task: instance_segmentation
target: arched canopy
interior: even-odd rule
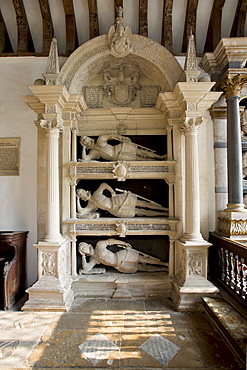
[[[160,86],[162,92],[167,91],[172,91],[177,83],[182,80],[183,70],[173,55],[165,48],[156,42],[146,37],[134,34],[132,37],[132,48],[130,54],[121,58],[117,58],[111,55],[111,51],[108,42],[108,35],[102,35],[91,40],[82,45],[72,53],[63,66],[60,72],[60,79],[71,94],[76,94],[81,93],[82,88],[92,79],[98,75],[102,75],[104,70],[115,65],[124,64],[133,68],[137,68],[140,73],[153,80],[156,84]]]

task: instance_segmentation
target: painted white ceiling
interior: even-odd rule
[[[36,52],[42,52],[42,39],[43,35],[42,24],[42,18],[38,0],[23,0]],[[186,12],[187,0],[174,0],[173,3],[172,21],[173,43],[174,54],[179,54],[182,44],[184,27]],[[213,0],[199,0],[197,12],[196,34],[197,52],[203,53],[211,11],[213,4]],[[58,42],[59,53],[66,53],[66,41],[65,18],[64,10],[62,0],[49,0],[50,7],[54,28],[54,32]],[[163,6],[164,0],[149,0],[148,5],[148,37],[160,43],[161,39],[162,26]],[[73,0],[79,45],[89,40],[89,31],[88,0]],[[15,53],[17,50],[17,32],[16,15],[12,0],[0,0],[0,7],[12,45]],[[97,0],[100,35],[107,33],[109,28],[114,22],[114,0]],[[138,33],[139,4],[139,0],[123,0],[124,18],[124,23],[132,28],[132,33]],[[229,37],[238,1],[239,0],[226,0],[223,10],[222,21],[221,37]],[[247,27],[245,23],[245,31],[244,36],[247,36]]]

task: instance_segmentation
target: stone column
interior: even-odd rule
[[[242,156],[241,135],[239,105],[240,94],[242,87],[247,81],[247,76],[242,76],[238,75],[234,77],[230,76],[222,83],[222,87],[226,94],[227,110],[227,154],[228,176],[228,202],[226,211],[234,212],[245,211],[243,201],[242,171]]]
[[[61,125],[55,120],[51,121],[47,120],[41,120],[41,126],[45,128],[47,131],[46,135],[47,139],[47,149],[46,184],[46,198],[47,196],[46,205],[46,233],[43,239],[44,242],[58,242],[62,240],[62,237],[60,231],[60,223],[59,200],[59,171],[58,150],[58,146],[59,134],[62,129],[62,125]]]
[[[66,262],[68,243],[62,236],[60,232],[59,189],[59,145],[58,147],[59,134],[63,127],[58,113],[55,117],[48,119],[49,114],[44,113],[43,117],[47,119],[41,119],[41,126],[47,130],[46,139],[47,139],[46,152],[47,159],[46,164],[46,230],[45,235],[42,241],[35,245],[38,249],[38,281],[31,287],[27,289],[29,295],[29,299],[24,305],[23,310],[28,311],[39,311],[43,310],[48,311],[67,311],[73,300],[73,292],[71,288],[71,278],[68,274]]]
[[[244,207],[243,199],[242,170],[242,153],[241,132],[239,108],[239,103],[240,93],[244,84],[247,83],[247,76],[238,74],[234,76],[230,75],[222,82],[222,89],[224,90],[227,104],[227,162],[228,170],[227,174],[228,178],[228,202],[226,210],[219,213],[218,232],[223,235],[235,239],[247,239],[247,211]]]
[[[201,124],[203,120],[200,116],[196,118],[186,118],[183,124],[180,125],[180,130],[184,133],[185,137],[185,202],[186,206],[185,227],[185,231],[182,240],[185,241],[199,241],[203,240],[202,236],[200,232],[200,206],[199,183],[198,149],[197,138],[198,128]]]

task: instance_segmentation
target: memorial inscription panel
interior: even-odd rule
[[[17,176],[19,175],[20,157],[20,138],[0,138],[0,175],[3,176],[8,176],[12,175]]]

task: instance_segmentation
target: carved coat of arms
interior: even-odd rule
[[[126,106],[132,102],[135,98],[138,90],[140,89],[139,80],[139,72],[135,71],[128,77],[126,77],[122,66],[120,66],[120,69],[112,75],[113,71],[107,69],[104,73],[104,78],[105,82],[103,88],[107,97],[109,102],[115,105],[120,106]]]

